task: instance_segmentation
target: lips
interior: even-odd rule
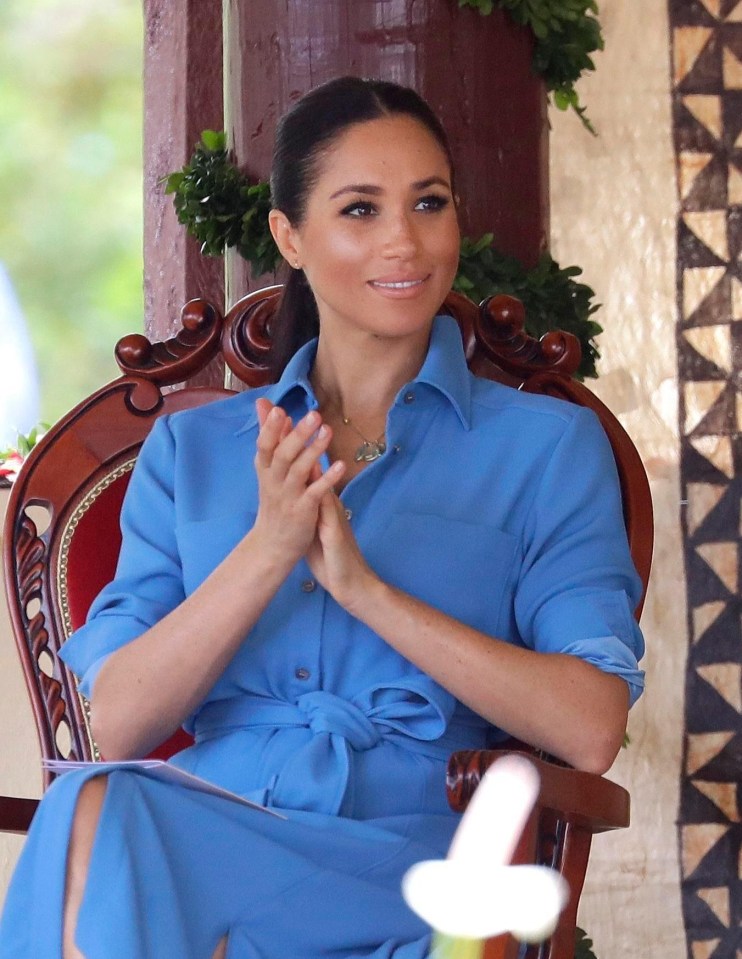
[[[376,291],[386,296],[399,297],[405,297],[414,296],[423,288],[426,281],[430,278],[430,274],[419,276],[402,276],[396,275],[383,277],[369,281],[369,286]]]
[[[380,281],[382,280],[371,281],[371,285],[377,287],[385,289],[410,289],[420,285],[424,282],[424,278],[420,279],[416,279],[391,281]]]

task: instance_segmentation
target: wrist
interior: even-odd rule
[[[299,557],[295,556],[273,537],[267,535],[257,527],[253,527],[237,546],[236,551],[249,558],[250,565],[259,575],[282,582],[296,563]]]
[[[350,615],[370,626],[373,613],[378,611],[390,587],[368,567],[364,574],[356,583],[352,591],[343,601],[338,600]]]

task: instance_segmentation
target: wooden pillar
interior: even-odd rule
[[[414,87],[432,104],[448,131],[457,165],[459,191],[463,199],[462,226],[465,234],[474,237],[493,231],[498,248],[532,266],[546,245],[548,233],[548,131],[544,85],[531,69],[532,39],[529,31],[518,27],[500,10],[484,18],[476,10],[458,8],[454,0],[265,0],[225,0],[225,110],[229,139],[240,165],[253,177],[265,179],[269,172],[271,146],[277,119],[301,94],[336,75],[351,74],[392,80]],[[228,268],[229,301],[246,292],[250,279],[244,265],[232,259]]]
[[[144,278],[145,330],[152,339],[165,339],[179,328],[180,308],[190,298],[197,295],[206,297],[221,309],[224,304],[224,266],[222,258],[202,257],[195,241],[187,237],[185,230],[177,221],[171,196],[164,196],[161,178],[183,166],[190,157],[203,129],[223,129],[222,36],[222,0],[144,0],[145,36],[144,69]],[[224,378],[219,370],[207,371],[198,379],[199,383],[218,384]]]

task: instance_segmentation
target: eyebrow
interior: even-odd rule
[[[348,193],[376,196],[382,195],[384,191],[381,187],[371,184],[350,184],[334,192],[330,197],[331,200]],[[451,189],[449,182],[443,178],[438,176],[433,176],[420,181],[417,181],[412,184],[412,189],[416,191],[426,189],[431,186],[435,185],[439,185],[449,190]]]

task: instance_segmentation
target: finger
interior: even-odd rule
[[[319,504],[317,533],[322,543],[327,533],[334,523],[334,510],[330,500],[331,492],[327,492],[323,496]]]
[[[321,415],[315,411],[309,411],[278,444],[273,455],[272,466],[278,478],[283,478],[299,456],[308,448],[317,437],[319,429],[322,425]],[[309,459],[317,459],[316,455]],[[306,469],[308,474],[309,465]]]
[[[259,425],[262,429],[269,414],[274,405],[272,402],[266,398],[262,397],[256,400],[255,404]]]
[[[309,443],[305,445],[290,466],[286,478],[297,485],[306,486],[320,477],[323,472],[320,459],[326,452],[329,447],[332,437],[332,430],[328,425],[323,424]]]
[[[283,409],[277,406],[272,406],[271,410],[267,410],[265,420],[259,431],[256,443],[256,463],[259,467],[266,468],[271,465],[276,449],[280,442],[285,423],[288,418]]]
[[[332,491],[334,483],[338,482],[346,470],[346,465],[342,460],[337,460],[316,480],[310,483],[307,488],[307,495],[320,503],[325,494]]]
[[[333,489],[330,489],[322,498],[320,505],[320,518],[324,526],[329,530],[335,531],[340,528],[341,512],[338,507],[339,505],[339,500]]]

